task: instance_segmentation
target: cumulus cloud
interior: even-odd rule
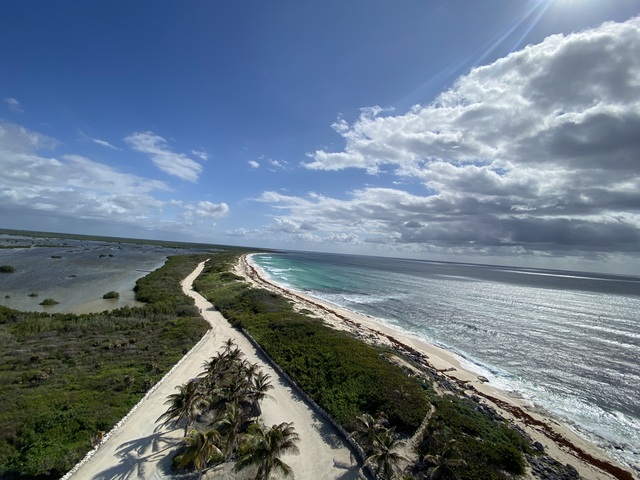
[[[166,173],[191,182],[196,182],[203,169],[201,165],[184,154],[173,152],[164,138],[149,131],[145,132],[137,132],[124,138],[124,141],[134,150],[148,155],[152,161],[158,168]]]
[[[0,122],[0,219],[18,221],[22,218],[29,218],[32,226],[35,219],[59,224],[62,229],[66,225],[101,228],[105,231],[129,232],[145,230],[176,232],[189,223],[179,219],[180,211],[193,219],[204,220],[221,218],[229,213],[228,204],[205,201],[191,203],[180,200],[165,200],[161,199],[171,190],[165,182],[130,174],[83,156],[72,154],[52,154],[58,143],[54,139],[9,122]],[[170,210],[178,210],[174,219]]]
[[[154,214],[162,207],[162,202],[153,197],[152,192],[167,191],[169,187],[162,182],[125,173],[82,156],[66,154],[56,157],[40,155],[39,151],[54,148],[56,144],[55,140],[17,125],[5,122],[0,124],[0,202],[4,209],[22,210],[22,215],[30,211],[52,211],[57,215],[87,219],[98,219],[133,223],[140,222]]]
[[[252,160],[251,160],[247,162],[251,168],[256,169],[260,167],[260,163],[256,161]]]
[[[226,216],[229,212],[229,208],[226,203],[222,203],[216,204],[209,201],[199,201],[196,205],[193,211],[195,216],[202,218],[220,218]]]
[[[565,36],[557,34],[491,64],[474,69],[428,105],[416,105],[402,115],[369,107],[351,124],[340,118],[332,127],[345,141],[345,149],[336,152],[316,151],[305,165],[310,170],[336,171],[355,167],[374,175],[389,169],[397,179],[418,180],[425,190],[411,193],[396,189],[365,188],[351,192],[347,200],[311,195],[307,197],[289,197],[266,191],[260,199],[279,209],[281,221],[299,222],[304,218],[315,218],[319,229],[334,234],[354,234],[366,241],[484,251],[525,252],[640,252],[640,54],[640,18],[635,18],[623,23],[607,23],[597,28]]]
[[[24,111],[20,103],[17,99],[9,97],[4,99],[10,110],[11,110],[18,113],[23,113]]]

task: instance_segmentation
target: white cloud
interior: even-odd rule
[[[95,138],[90,139],[95,143],[101,146],[112,149],[117,150],[119,149],[107,141]]]
[[[166,183],[121,172],[106,165],[81,156],[68,154],[55,157],[39,155],[40,150],[54,148],[56,141],[17,125],[5,122],[0,125],[0,195],[1,213],[16,212],[19,216],[28,215],[30,211],[47,210],[58,216],[129,223],[137,223],[157,214],[164,204],[151,194],[155,192],[168,191]]]
[[[256,169],[260,167],[260,165],[257,161],[251,160],[247,162],[249,164],[251,168]]]
[[[195,156],[199,158],[204,161],[208,161],[210,157],[210,156],[203,148],[199,150],[192,150],[191,153]]]
[[[375,175],[390,167],[395,178],[421,181],[425,189],[420,195],[396,189],[365,188],[353,191],[345,201],[313,194],[303,199],[265,191],[260,200],[274,205],[280,224],[297,223],[311,217],[325,235],[353,235],[371,242],[479,252],[501,251],[505,253],[540,252],[559,254],[574,252],[640,252],[640,134],[640,18],[621,23],[607,23],[598,28],[566,36],[557,35],[470,72],[428,106],[415,106],[403,114],[392,114],[377,107],[365,109],[352,125],[340,118],[332,128],[345,139],[345,150],[333,152],[320,150],[310,155],[307,169],[333,171],[356,167]]]
[[[227,215],[229,212],[229,206],[225,203],[221,203],[217,204],[207,201],[198,202],[194,211],[195,215],[202,218],[220,218]]]
[[[271,166],[282,169],[286,168],[287,162],[283,160],[276,160],[270,159],[269,162]]]
[[[172,175],[187,181],[196,182],[203,168],[200,164],[183,154],[173,152],[169,147],[166,140],[162,137],[151,132],[137,132],[123,139],[134,150],[148,155],[156,166],[167,174]]]
[[[17,99],[9,97],[4,99],[10,110],[11,110],[18,113],[23,113],[24,111],[20,103]]]
[[[80,155],[70,154],[51,155],[57,144],[55,140],[12,123],[0,122],[0,219],[5,225],[11,223],[26,228],[55,223],[62,230],[72,231],[69,226],[73,225],[75,229],[113,234],[140,234],[146,230],[156,237],[160,231],[163,236],[174,236],[188,226],[197,226],[189,231],[197,236],[199,227],[205,225],[205,221],[225,217],[229,212],[228,204],[203,201],[192,203],[175,199],[165,200],[161,199],[171,190],[165,182],[127,173]]]

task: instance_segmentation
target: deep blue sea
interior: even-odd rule
[[[345,255],[290,252],[255,256],[253,260],[277,283],[345,308],[378,318],[382,322],[452,350],[460,356],[466,366],[488,377],[493,385],[523,397],[547,413],[561,419],[579,433],[601,446],[613,457],[640,469],[640,277],[621,276],[575,272]]]

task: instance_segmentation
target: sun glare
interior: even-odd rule
[[[553,3],[564,8],[583,8],[588,6],[591,2],[591,0],[553,0]]]

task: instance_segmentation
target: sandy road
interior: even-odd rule
[[[72,479],[172,479],[170,471],[171,459],[183,434],[183,429],[172,427],[159,428],[155,421],[166,409],[165,398],[175,391],[175,387],[186,382],[201,373],[203,363],[216,353],[227,339],[232,338],[250,362],[258,362],[262,370],[270,375],[275,388],[269,393],[275,398],[262,401],[263,423],[270,425],[293,421],[295,430],[300,436],[300,456],[284,456],[283,460],[291,466],[297,479],[342,479],[346,480],[364,478],[349,449],[333,428],[315,413],[268,364],[243,335],[233,328],[219,312],[203,297],[192,289],[192,283],[205,267],[203,262],[182,283],[183,291],[193,298],[203,317],[212,326],[201,342],[189,352],[173,370],[94,454],[72,475]],[[246,478],[246,475],[233,475],[225,468],[209,472],[208,478]]]

